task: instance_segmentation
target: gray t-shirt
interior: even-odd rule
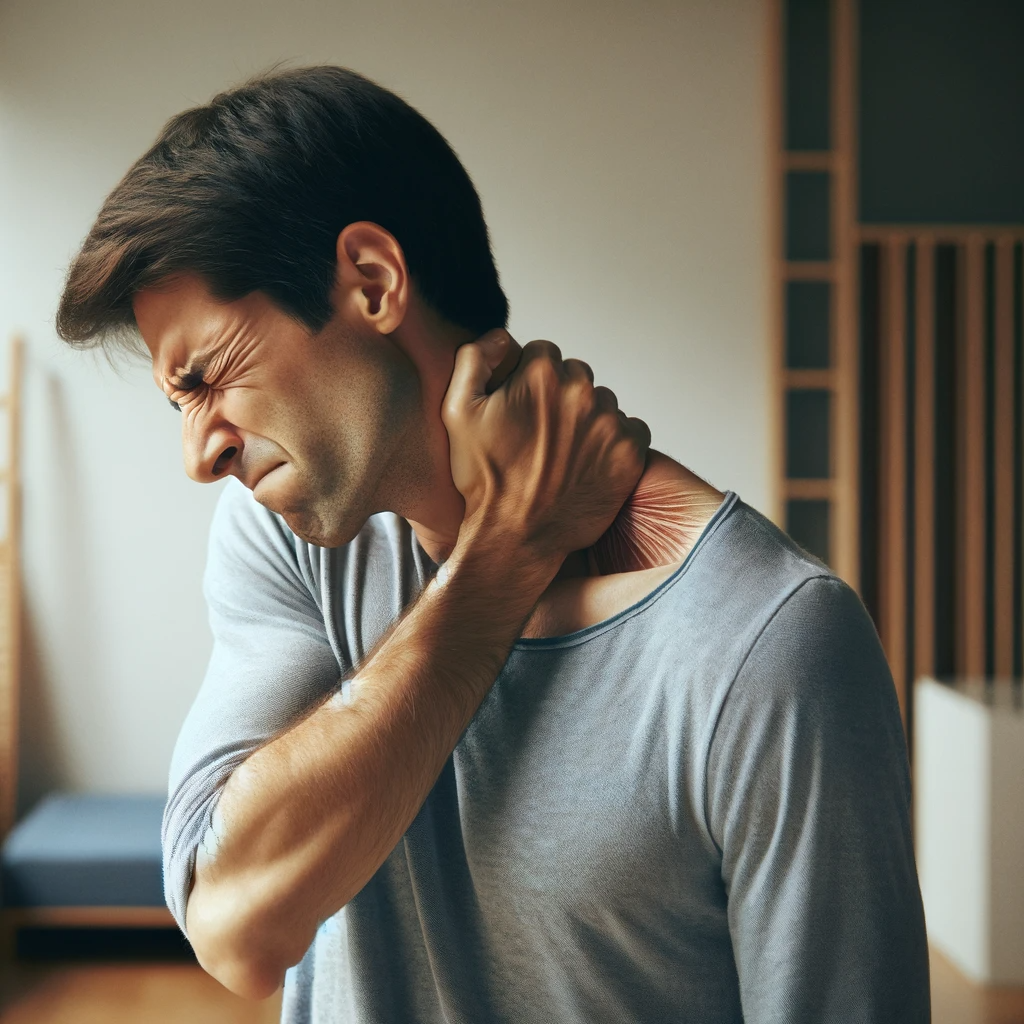
[[[470,1024],[552,1022],[787,1023],[929,1021],[928,953],[909,825],[910,789],[905,745],[893,683],[871,622],[855,594],[757,512],[730,493],[682,566],[643,600],[602,623],[562,637],[519,640],[406,835],[364,889],[321,928],[303,960],[287,974],[282,1019],[290,1024]],[[307,545],[231,480],[215,513],[205,587],[215,642],[208,673],[175,749],[163,832],[168,904],[182,926],[195,854],[221,787],[234,767],[329,692],[368,652],[435,571],[406,522],[393,514],[374,515],[350,544],[334,551]]]

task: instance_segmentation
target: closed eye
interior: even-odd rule
[[[204,383],[202,370],[200,370],[186,372],[174,383],[174,391],[179,392],[187,393],[191,392]],[[168,397],[169,404],[177,411],[181,412],[181,404]]]

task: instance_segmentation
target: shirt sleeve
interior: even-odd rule
[[[926,934],[910,828],[910,782],[905,742],[894,685],[872,624],[854,591],[833,577],[806,580],[781,606],[758,638],[726,697],[708,753],[707,823],[721,854],[730,928],[746,1024],[846,1024],[930,1021],[930,1001]]]
[[[178,737],[172,759],[162,835],[165,900],[183,931],[197,848],[209,828],[215,803],[232,770],[331,691],[344,671],[330,643],[315,593],[315,580],[305,547],[274,515],[258,505],[241,485],[229,480],[218,503],[211,528],[204,587],[213,639],[212,653],[203,682]]]

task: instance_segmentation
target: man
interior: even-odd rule
[[[872,626],[853,593],[733,494],[722,494],[649,447],[646,426],[619,413],[612,392],[594,387],[588,367],[542,342],[519,349],[501,330],[508,317],[474,187],[440,134],[397,97],[343,68],[320,67],[266,76],[175,118],[109,197],[70,271],[57,322],[63,337],[80,343],[141,334],[159,387],[181,413],[186,470],[200,482],[230,477],[214,517],[205,585],[215,643],[210,666],[174,753],[164,831],[167,901],[205,968],[231,989],[259,999],[284,986],[285,1021],[701,1021],[927,1021],[928,977],[923,918],[910,839],[906,753],[894,690]]]

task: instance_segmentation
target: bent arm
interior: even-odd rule
[[[310,945],[319,923],[333,915],[366,884],[410,825],[479,704],[497,676],[525,620],[569,552],[591,545],[608,527],[642,473],[651,435],[645,423],[621,415],[611,391],[596,391],[583,364],[563,364],[558,348],[545,341],[525,346],[516,372],[496,391],[485,395],[485,386],[505,346],[470,344],[461,347],[441,417],[449,434],[453,481],[465,500],[465,515],[441,586],[432,583],[351,680],[349,702],[330,697],[316,711],[250,755],[231,775],[221,795],[213,855],[198,856],[186,912],[187,930],[201,964],[230,990],[257,998],[270,995]]]
[[[222,793],[215,818],[216,840],[200,849],[187,910],[187,932],[202,966],[230,990],[252,998],[268,997],[281,985],[285,970],[303,957],[319,924],[342,908],[371,878],[411,823],[503,663],[533,605],[557,568],[557,561],[528,562],[461,539],[446,566],[448,578],[442,586],[432,582],[352,679],[346,697],[336,693],[305,719],[251,755],[232,775]]]
[[[794,1024],[924,1024],[930,1019],[927,945],[910,828],[910,788],[906,749],[893,682],[872,625],[856,594],[837,580],[823,577],[806,581],[777,612],[754,647],[726,699],[708,761],[708,822],[722,853],[722,872],[745,1021],[756,1024],[785,1020]]]

